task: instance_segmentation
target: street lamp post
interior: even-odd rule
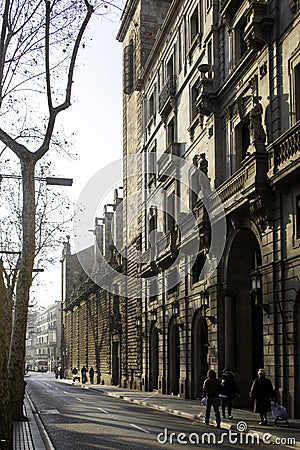
[[[262,288],[262,277],[261,272],[257,269],[251,272],[251,292],[255,297],[255,306],[257,307],[261,307],[268,315],[269,313],[269,304],[267,303],[263,303]]]

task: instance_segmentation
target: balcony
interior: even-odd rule
[[[261,50],[262,47],[268,43],[271,35],[270,35],[273,25],[274,19],[268,15],[268,2],[265,0],[261,1],[249,0],[250,5],[247,14],[247,24],[245,28],[244,35],[243,37],[248,47],[257,50]]]
[[[221,200],[225,213],[228,214],[236,212],[238,208],[244,205],[248,205],[252,216],[258,226],[264,229],[270,218],[269,206],[272,193],[268,178],[268,157],[267,152],[263,153],[255,153],[242,162],[242,167],[220,186],[218,187],[216,192]]]
[[[195,105],[198,112],[201,116],[209,116],[215,109],[216,99],[216,94],[214,88],[214,81],[213,77],[212,68],[210,64],[205,63],[198,65],[198,70],[200,74],[200,79],[197,87],[198,91],[198,95],[196,99]]]
[[[175,76],[169,76],[165,84],[159,94],[159,112],[162,117],[164,122],[165,122],[166,118],[171,111],[176,109],[176,102],[175,97],[177,86],[177,77]]]
[[[300,165],[300,120],[297,123],[270,145],[268,149],[269,157],[269,176],[274,184],[282,180],[288,181],[288,179],[299,178],[299,174],[297,175],[296,169],[299,169]]]
[[[180,157],[180,144],[174,142],[168,145],[166,150],[157,161],[158,180],[163,181],[173,176],[175,171],[178,166],[178,159],[176,159]]]

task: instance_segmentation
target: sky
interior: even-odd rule
[[[120,18],[116,14],[110,18],[95,17],[87,33],[86,46],[79,56],[79,63],[74,76],[73,98],[71,107],[60,115],[58,125],[62,127],[67,135],[74,133],[73,144],[69,150],[78,155],[76,161],[57,156],[54,163],[55,171],[55,176],[73,179],[73,187],[55,187],[59,189],[67,189],[66,193],[73,203],[76,203],[84,187],[99,170],[114,161],[122,157],[122,69],[121,54],[122,44],[115,39],[120,25]],[[31,302],[46,306],[61,298],[61,282],[60,263],[51,270],[47,268],[44,273],[38,273],[37,278],[38,284],[34,283],[31,292]],[[62,247],[56,250],[61,254]],[[72,254],[76,250],[72,248]]]

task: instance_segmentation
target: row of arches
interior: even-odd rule
[[[236,406],[250,407],[249,392],[250,386],[260,367],[268,367],[268,372],[283,401],[290,399],[289,407],[297,418],[299,415],[300,393],[299,369],[300,365],[300,293],[295,300],[293,316],[293,338],[288,342],[292,349],[284,349],[285,343],[276,336],[276,327],[281,326],[285,318],[275,313],[276,301],[273,290],[274,286],[273,274],[262,259],[262,246],[258,232],[249,226],[231,231],[222,263],[223,273],[220,269],[218,282],[221,286],[215,299],[216,326],[212,327],[210,320],[200,308],[194,308],[193,298],[189,299],[190,322],[187,334],[179,325],[175,317],[170,318],[166,335],[161,334],[154,323],[152,322],[144,351],[146,387],[149,391],[158,389],[164,393],[189,397],[194,399],[202,397],[202,386],[209,368],[217,366],[220,373],[225,366],[236,374],[236,381],[242,394]],[[251,274],[259,268],[264,275],[263,283],[268,283],[266,299],[261,298],[259,306],[251,287]],[[293,366],[290,371],[288,366],[282,371],[283,358],[275,355],[279,353],[293,355]],[[271,304],[271,314],[261,306],[267,301]],[[294,391],[287,392],[291,385]],[[288,376],[289,379],[285,387],[285,380]],[[283,292],[281,302],[285,296]]]
[[[221,281],[227,292],[218,299],[217,314],[217,343],[214,352],[218,360],[219,370],[222,370],[225,365],[236,373],[242,392],[241,402],[245,405],[249,404],[248,394],[250,385],[258,369],[264,365],[263,333],[264,335],[263,310],[257,307],[257,299],[251,292],[251,273],[261,266],[262,262],[261,252],[257,237],[250,228],[244,228],[233,233],[229,245],[230,250],[225,254],[223,267],[226,267]],[[166,343],[167,347],[166,357],[166,391],[175,395],[183,393],[180,382],[187,367],[189,383],[189,391],[188,395],[192,398],[200,398],[202,394],[202,388],[207,372],[212,363],[210,345],[209,323],[202,310],[197,309],[193,312],[188,346],[190,350],[185,349],[181,342],[181,331],[175,318],[171,318],[168,330]],[[161,368],[162,360],[159,354],[159,341],[160,337],[155,326],[151,326],[149,342],[149,390],[158,388],[158,379]],[[188,357],[186,351],[191,351]]]

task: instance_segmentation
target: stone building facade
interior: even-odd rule
[[[119,216],[122,199],[115,189],[114,203],[104,206],[103,218],[95,218],[94,237],[94,245],[72,255],[69,239],[64,243],[62,258],[62,349],[64,374],[68,378],[72,377],[71,371],[75,367],[80,370],[83,366],[95,368],[95,383],[121,385],[121,361],[124,366],[124,359],[121,360],[122,347],[123,343],[122,338],[121,313],[124,312],[124,301],[120,296],[101,287],[105,282],[105,278],[98,255],[100,251],[109,265],[115,269],[117,274],[121,269],[121,264],[113,245],[118,233],[122,232],[122,221]],[[99,275],[101,283],[94,282]]]
[[[41,365],[45,371],[53,371],[55,366],[61,366],[61,301],[55,301],[54,303],[45,308],[34,309],[29,311],[28,318],[26,336],[26,365],[32,370],[41,370]]]
[[[300,166],[300,81],[299,2],[287,0],[172,0],[127,0],[117,38],[123,44],[124,228],[123,272],[134,281],[136,296],[129,286],[121,321],[124,365],[120,367],[120,384],[142,389],[194,398],[200,397],[203,383],[208,368],[214,368],[219,374],[226,365],[234,372],[241,392],[239,406],[249,406],[249,387],[259,368],[264,366],[278,393],[278,400],[287,406],[292,416],[300,417],[300,184],[299,180]],[[203,268],[216,257],[210,249],[214,236],[215,225],[221,221],[211,199],[220,198],[226,226],[221,258],[215,271],[203,277]],[[187,233],[187,210],[193,211],[198,246],[193,262],[188,251],[195,253],[195,234]],[[129,155],[134,155],[140,170],[132,171]],[[188,174],[184,182],[178,157],[182,160]],[[133,197],[137,213],[132,215],[129,200]],[[178,256],[183,248],[184,254],[179,263],[187,270],[178,267]],[[133,256],[137,250],[142,256],[138,262]]]

